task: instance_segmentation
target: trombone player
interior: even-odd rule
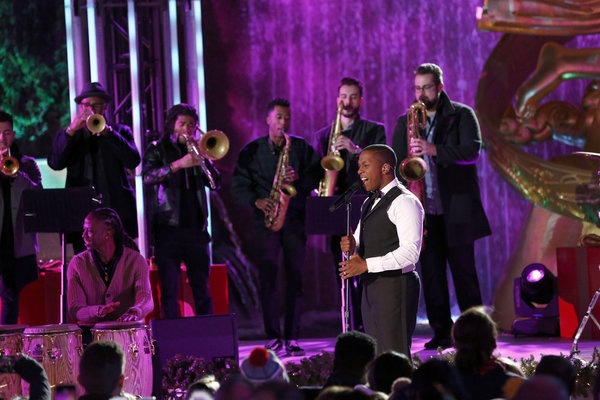
[[[209,263],[208,245],[211,239],[207,230],[207,201],[204,189],[205,185],[216,191],[220,185],[220,175],[211,162],[198,155],[202,150],[193,138],[197,130],[198,114],[193,106],[181,103],[173,106],[167,111],[164,131],[160,140],[151,143],[145,151],[143,161],[143,181],[150,188],[149,203],[155,259],[158,269],[161,293],[161,318],[176,318],[180,316],[178,300],[180,269],[181,261],[185,263],[189,282],[193,293],[196,315],[212,314],[212,304],[208,289]],[[228,144],[227,138],[219,137],[215,149],[223,152],[214,158],[221,158],[227,150]],[[195,150],[187,143],[194,143]]]
[[[134,190],[129,183],[127,169],[134,169],[140,162],[141,158],[134,141],[131,129],[127,126],[119,124],[108,124],[104,116],[108,106],[112,101],[112,97],[99,82],[87,83],[75,100],[78,105],[78,112],[67,128],[57,132],[53,140],[52,151],[48,159],[48,165],[55,170],[67,168],[66,187],[76,187],[93,186],[101,198],[102,206],[112,208],[121,216],[126,232],[133,238],[137,238],[137,220]],[[68,241],[73,243],[74,252],[79,253],[86,250],[82,238],[82,232],[67,235]]]
[[[19,296],[25,285],[37,279],[39,274],[36,258],[37,246],[37,237],[35,233],[26,233],[24,229],[21,196],[24,190],[42,187],[40,171],[34,159],[30,157],[22,155],[14,142],[13,117],[7,113],[0,110],[0,269],[0,297],[2,301],[0,324],[18,324]]]
[[[392,146],[398,157],[399,164],[409,156],[422,157],[427,165],[427,171],[424,176],[423,205],[425,212],[425,235],[420,259],[422,283],[428,319],[434,334],[433,338],[425,344],[425,349],[446,348],[451,346],[450,334],[453,322],[451,317],[446,268],[447,262],[451,272],[461,313],[473,306],[482,304],[480,289],[475,266],[474,241],[491,233],[488,221],[481,202],[476,163],[479,157],[482,142],[479,125],[474,111],[466,105],[451,101],[444,89],[443,74],[441,68],[435,64],[427,63],[419,66],[414,73],[414,91],[416,100],[424,104],[427,117],[425,126],[420,136],[407,139],[407,115],[398,118],[393,137]]]

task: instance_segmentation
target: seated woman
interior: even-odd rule
[[[506,397],[502,389],[508,379],[517,376],[511,371],[511,367],[493,355],[496,345],[497,330],[494,322],[481,306],[468,309],[457,319],[452,329],[452,335],[456,349],[455,364],[462,378],[465,389],[470,393],[472,398],[481,400]]]
[[[69,317],[75,322],[88,325],[103,321],[129,321],[142,320],[154,309],[147,262],[139,252],[135,243],[125,232],[121,220],[116,212],[109,208],[99,208],[89,213],[85,219],[83,237],[87,250],[73,257],[68,268],[68,299]]]

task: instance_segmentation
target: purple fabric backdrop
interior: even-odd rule
[[[292,133],[302,136],[314,144],[314,132],[334,119],[336,90],[340,78],[349,75],[361,79],[365,85],[365,101],[361,114],[366,118],[384,122],[389,144],[396,121],[412,101],[413,70],[422,62],[438,63],[444,71],[445,87],[451,99],[473,106],[480,71],[501,34],[476,31],[475,7],[483,5],[481,0],[440,1],[338,0],[255,0],[236,2],[209,0],[203,2],[209,128],[223,129],[233,141],[230,154],[218,164],[225,176],[223,195],[247,250],[251,254],[252,242],[248,211],[235,207],[228,192],[230,178],[239,150],[248,142],[267,133],[264,109],[267,102],[275,96],[290,98],[292,106]],[[490,304],[500,271],[509,258],[520,236],[521,225],[530,205],[508,186],[491,167],[483,153],[478,163],[483,200],[493,231],[493,236],[477,241],[476,258],[485,303]],[[311,237],[309,243],[306,271],[306,309],[330,310],[339,299],[324,240],[320,237]],[[546,144],[534,148],[546,157],[557,146]]]

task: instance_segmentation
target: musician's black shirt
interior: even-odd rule
[[[270,140],[268,136],[264,136],[249,143],[241,150],[234,171],[231,190],[234,200],[239,204],[253,207],[257,218],[264,218],[263,212],[257,209],[254,204],[257,199],[269,197],[273,184],[275,173],[283,147],[277,148]],[[291,146],[289,154],[289,165],[295,170],[300,178],[292,183],[298,193],[290,201],[288,209],[288,218],[296,216],[303,218],[305,199],[310,195],[310,191],[316,187],[323,174],[318,153],[302,138],[290,134]]]

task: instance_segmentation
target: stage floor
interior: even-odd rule
[[[494,354],[515,359],[519,365],[521,358],[528,358],[532,353],[537,361],[543,355],[570,355],[573,340],[559,337],[515,337],[511,334],[500,334],[497,340],[497,348]],[[283,354],[278,354],[283,362],[292,362],[297,363],[303,358],[318,354],[324,351],[333,353],[335,344],[335,337],[327,338],[303,338],[298,341],[300,345],[306,352],[305,356],[299,357],[287,357]],[[418,324],[412,346],[412,352],[417,354],[423,361],[438,354],[438,350],[425,350],[424,345],[431,337],[431,332],[427,324]],[[600,341],[581,339],[578,344],[580,352],[578,357],[587,361],[591,361],[594,346],[600,347]],[[265,340],[239,340],[239,351],[240,363],[251,351],[254,347],[263,346],[268,342]],[[451,347],[443,352],[454,351]]]

